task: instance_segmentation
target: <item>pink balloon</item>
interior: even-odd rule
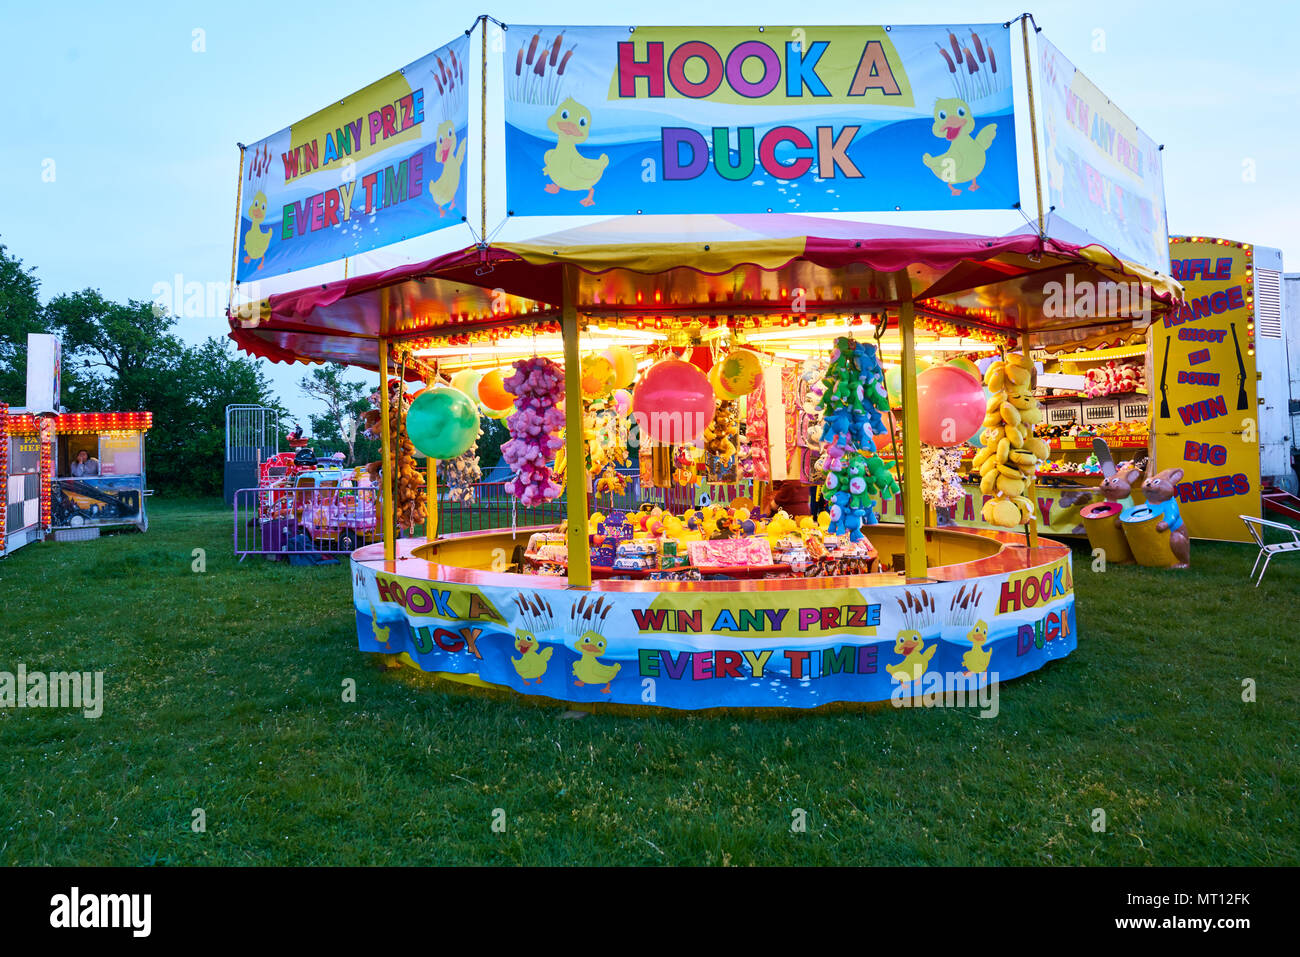
[[[625,418],[631,410],[632,400],[631,395],[626,389],[618,389],[613,394],[613,398],[618,415]]]
[[[645,374],[634,390],[632,405],[632,413],[643,435],[661,443],[678,445],[690,443],[700,436],[714,415],[713,390],[706,377],[697,367],[679,359],[669,358],[656,363]]]
[[[919,432],[921,442],[940,447],[960,446],[982,425],[986,410],[983,387],[969,372],[958,367],[943,365],[924,369],[917,378]]]

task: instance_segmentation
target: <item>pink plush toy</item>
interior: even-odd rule
[[[565,441],[558,434],[566,419],[557,406],[564,396],[564,375],[562,367],[545,357],[516,361],[513,374],[504,380],[505,389],[516,397],[515,410],[506,421],[511,439],[502,445],[502,458],[511,468],[515,476],[504,485],[505,491],[526,506],[537,505],[559,497],[563,489],[554,479],[548,463]]]

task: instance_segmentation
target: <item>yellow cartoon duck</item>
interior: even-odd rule
[[[966,637],[972,644],[972,649],[964,654],[962,660],[967,675],[979,675],[987,670],[991,656],[991,649],[982,648],[988,637],[988,624],[980,619],[969,632]]]
[[[945,153],[937,157],[925,153],[922,161],[942,180],[947,183],[953,195],[960,195],[962,191],[956,184],[969,182],[969,191],[979,189],[975,179],[984,169],[987,151],[995,136],[996,124],[989,124],[972,137],[975,120],[966,102],[957,98],[937,99],[934,111],[933,134],[951,143]]]
[[[540,643],[531,632],[523,631],[516,631],[515,649],[520,652],[521,658],[511,660],[514,667],[526,685],[535,678],[537,684],[541,684],[553,650],[551,647],[542,648]]]
[[[545,152],[543,172],[552,180],[544,189],[550,193],[558,193],[561,189],[573,191],[588,190],[587,195],[580,200],[580,205],[589,206],[594,204],[594,186],[600,179],[609,161],[607,154],[602,153],[597,159],[584,158],[575,147],[587,139],[590,133],[591,115],[589,110],[570,97],[565,100],[547,120],[548,129],[557,135],[557,147]]]
[[[257,269],[261,269],[268,248],[272,233],[270,229],[263,230],[260,226],[266,215],[267,198],[260,189],[255,195],[248,210],[248,216],[252,224],[245,236],[244,243],[245,256],[243,262],[248,263],[254,260],[258,261]]]
[[[928,668],[929,662],[938,646],[932,645],[926,649],[924,640],[917,630],[905,630],[898,633],[894,649],[895,653],[903,655],[903,660],[895,665],[886,665],[885,669],[893,676],[894,680],[904,683],[920,680]]]
[[[444,207],[454,208],[455,200],[460,181],[461,167],[465,156],[466,144],[463,140],[458,145],[455,127],[451,121],[445,121],[437,128],[437,139],[435,147],[435,157],[442,165],[442,171],[436,180],[430,183],[430,192],[438,206],[440,216],[445,216]]]
[[[576,686],[605,684],[601,691],[608,695],[611,691],[610,684],[621,668],[621,664],[606,665],[598,662],[597,658],[604,653],[607,643],[605,639],[595,632],[589,631],[582,635],[575,647],[582,656],[573,666]]]
[[[368,602],[371,619],[372,634],[376,642],[386,647],[389,645],[389,639],[390,627],[386,626],[380,627],[377,612],[372,603]]]

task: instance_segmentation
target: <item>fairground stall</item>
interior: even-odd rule
[[[7,476],[7,505],[0,519],[0,532],[3,536],[3,554],[51,534],[60,541],[97,537],[104,527],[135,527],[144,532],[148,524],[145,502],[147,493],[144,464],[145,435],[152,424],[152,412],[12,414],[0,407],[0,474]]]
[[[456,681],[562,701],[674,708],[809,708],[1014,678],[1070,653],[1077,641],[1070,549],[1038,538],[1037,469],[1049,458],[1031,351],[1134,326],[1135,316],[1058,309],[1059,283],[1136,288],[1150,317],[1164,314],[1182,293],[1169,275],[1158,148],[1124,118],[1105,169],[1076,150],[1089,140],[1074,106],[1088,90],[1068,61],[1034,62],[1028,16],[998,24],[818,27],[500,26],[500,88],[489,82],[489,17],[435,53],[241,152],[234,278],[239,283],[310,268],[292,293],[241,292],[230,334],[246,352],[276,361],[337,361],[378,371],[380,406],[368,431],[382,439],[381,541],[351,555],[359,648]],[[480,422],[505,416],[511,507],[494,530],[467,532],[439,518],[439,503],[472,497]],[[996,211],[1023,232],[981,235],[808,217],[812,213],[920,212]],[[468,220],[465,167],[477,162],[479,205],[473,246],[415,264],[376,251]],[[960,481],[961,447],[974,438],[983,530],[940,529],[932,516]],[[511,217],[607,216],[611,218],[528,241],[494,239]],[[503,129],[504,176],[489,184],[486,136],[470,144],[469,102],[482,107],[478,130]],[[476,29],[483,89],[466,98],[464,64]],[[636,467],[640,489],[681,490],[683,496],[629,501],[625,466]],[[1031,158],[1037,222],[1021,211],[1021,169]],[[1053,223],[1077,214],[1086,230],[1076,242],[1053,234]],[[1087,186],[1117,165],[1121,179],[1095,204]],[[1039,138],[1035,83],[1052,92]],[[542,506],[563,501],[563,522],[535,520]],[[880,524],[884,502],[898,500],[901,522]],[[420,475],[417,454],[439,463]],[[1118,221],[1112,199],[1133,211]]]
[[[1034,237],[977,237],[789,217],[728,216],[615,220],[530,243],[474,248],[419,265],[269,299],[254,318],[232,320],[232,336],[246,351],[269,358],[341,361],[373,368],[388,382],[396,365],[423,369],[431,388],[410,403],[385,403],[383,437],[397,418],[437,458],[439,438],[475,434],[479,410],[509,402],[517,496],[523,505],[565,495],[567,520],[561,527],[518,527],[483,533],[398,538],[389,494],[383,501],[384,542],[354,552],[354,595],[360,646],[442,676],[558,699],[674,707],[812,707],[838,701],[874,702],[930,672],[1013,678],[1069,653],[1077,638],[1069,549],[1036,537],[1032,476],[1041,452],[1016,423],[1035,418],[1025,344],[1071,334],[1099,321],[1045,317],[1043,284],[1067,266],[1083,276],[1140,282],[1163,309],[1177,293],[1177,284],[1105,256]],[[757,387],[808,373],[806,353],[825,349],[811,382],[821,387],[821,450],[840,449],[840,461],[823,464],[827,518],[804,523],[751,497],[681,514],[601,514],[602,475],[619,446],[600,442],[600,432],[630,418],[640,433],[642,468],[694,485],[733,473],[742,396],[749,440],[771,463],[796,416],[768,406],[787,394]],[[948,427],[951,445],[984,428],[997,464],[981,510],[1008,530],[982,533],[925,526],[921,442]],[[984,380],[998,398],[988,404],[976,376],[916,373],[918,328],[996,357]],[[886,386],[878,357],[896,352],[901,361],[902,425],[893,468],[880,465]],[[900,480],[905,521],[899,526],[869,524],[869,514]],[[439,385],[437,364],[489,367],[479,381]],[[951,302],[970,293],[998,306],[966,309]],[[564,489],[555,481],[556,453],[584,467],[564,469]],[[460,456],[472,448],[453,439],[442,454]]]

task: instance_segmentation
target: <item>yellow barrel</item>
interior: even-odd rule
[[[1115,502],[1097,502],[1084,507],[1080,511],[1092,551],[1102,549],[1107,563],[1132,563],[1134,557],[1122,528],[1116,527],[1116,521],[1123,509]]]
[[[1161,513],[1154,511],[1147,505],[1137,505],[1122,511],[1121,524],[1129,546],[1137,562],[1143,566],[1156,567],[1171,567],[1179,563],[1171,549],[1169,530],[1156,531],[1161,518]]]

